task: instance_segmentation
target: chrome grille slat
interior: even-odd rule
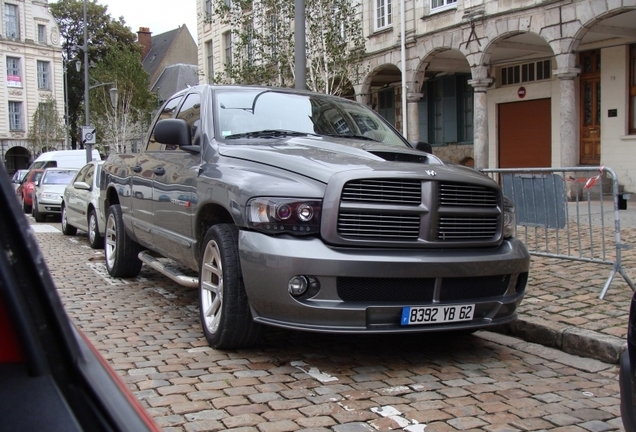
[[[444,216],[439,218],[438,231],[438,238],[441,240],[454,240],[477,239],[488,239],[496,235],[498,226],[498,220],[496,216],[489,216],[481,217],[477,216],[469,217]]]
[[[495,190],[477,186],[460,184],[446,183],[439,184],[439,202],[440,206],[464,206],[487,207],[497,207],[497,195]]]
[[[353,238],[368,239],[372,238],[410,240],[417,240],[419,232],[420,222],[420,217],[416,215],[369,213],[361,213],[341,212],[338,222],[338,232],[343,236]]]
[[[381,204],[420,205],[422,197],[421,192],[421,182],[417,180],[385,179],[362,179],[353,181],[347,183],[343,189],[341,199],[344,202],[352,202]]]

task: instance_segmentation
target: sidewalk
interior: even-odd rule
[[[604,298],[599,297],[612,269],[611,265],[600,264],[563,259],[542,257],[532,255],[529,279],[525,297],[518,310],[518,320],[508,325],[499,327],[496,331],[516,336],[531,342],[558,348],[568,353],[597,359],[609,363],[617,363],[626,345],[625,341],[632,290],[620,274],[616,274]],[[627,210],[620,210],[621,244],[636,246],[636,199],[628,201]],[[622,250],[623,268],[632,281],[636,281],[636,249]],[[613,212],[604,214],[604,225],[613,229],[614,225]],[[592,223],[597,227],[600,223],[601,217],[592,214]]]

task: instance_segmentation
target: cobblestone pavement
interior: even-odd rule
[[[411,432],[460,431],[592,431],[621,430],[617,365],[569,353],[499,333],[481,331],[471,336],[427,335],[389,336],[350,336],[303,333],[271,329],[262,347],[220,352],[208,347],[200,329],[196,290],[183,288],[145,267],[138,278],[127,280],[109,278],[103,263],[103,252],[90,249],[85,236],[65,237],[59,231],[59,223],[37,224],[36,236],[69,315],[109,361],[165,431],[214,431],[224,429],[249,432],[325,431],[348,432],[401,429]],[[561,338],[561,345],[576,328],[597,342],[606,336],[615,342],[624,337],[631,291],[622,280],[615,280],[604,301],[597,298],[609,272],[609,267],[533,257],[529,291],[520,310],[520,324],[513,331],[531,338],[539,336]]]

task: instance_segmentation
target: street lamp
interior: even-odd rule
[[[83,0],[83,16],[84,26],[83,30],[84,36],[84,43],[82,47],[80,47],[84,53],[84,95],[85,117],[85,127],[89,129],[91,128],[90,121],[90,111],[89,90],[106,85],[114,85],[109,91],[111,103],[114,109],[117,110],[118,98],[118,90],[114,82],[105,83],[101,83],[90,86],[89,82],[90,78],[89,73],[88,46],[88,36],[87,13],[86,0]],[[93,143],[86,143],[84,137],[84,133],[82,133],[82,141],[85,146],[86,152],[86,159],[87,163],[92,162],[92,149]],[[81,63],[77,61],[76,66],[78,73],[81,67]]]
[[[83,0],[83,22],[84,26],[83,30],[84,38],[83,48],[84,54],[84,76],[85,80],[84,85],[85,123],[85,127],[90,127],[90,118],[89,95],[90,86],[89,85],[89,79],[88,46],[87,10],[86,0]],[[82,141],[85,145],[86,153],[86,159],[87,163],[92,162],[92,145],[84,142],[84,134],[82,134]]]
[[[69,109],[68,90],[67,69],[69,64],[68,59],[64,59],[64,70],[63,68],[64,76],[64,92],[65,114],[65,125],[66,129],[65,136],[65,149],[69,149],[70,147],[69,119]],[[68,52],[67,55],[68,58]]]

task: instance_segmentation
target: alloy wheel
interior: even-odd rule
[[[113,268],[115,264],[116,240],[117,240],[116,229],[116,223],[115,218],[113,214],[109,214],[106,225],[105,246],[105,258],[107,262],[109,268]]]
[[[218,330],[222,316],[223,294],[223,268],[218,244],[214,241],[210,241],[206,246],[203,258],[203,265],[201,271],[201,288],[200,293],[201,307],[204,324],[210,333],[214,333]]]

